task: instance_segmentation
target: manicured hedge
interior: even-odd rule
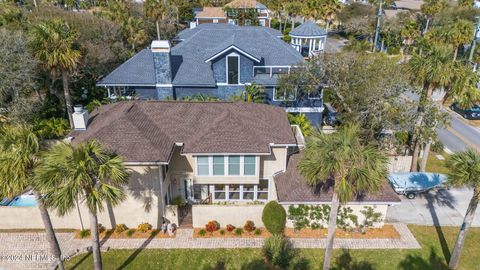
[[[270,233],[275,234],[282,234],[284,230],[286,222],[286,212],[284,208],[279,204],[275,201],[271,201],[265,205],[262,215],[262,220],[265,226]]]

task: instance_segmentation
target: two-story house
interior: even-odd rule
[[[256,25],[270,27],[271,25],[271,19],[270,12],[265,5],[254,0],[235,0],[222,7],[203,7],[201,11],[196,12],[194,19],[194,26],[206,23],[226,23],[238,25]]]
[[[265,27],[241,26],[226,24],[202,24],[195,28],[182,31],[177,35],[178,45],[171,47],[169,41],[153,41],[151,47],[141,51],[98,82],[98,86],[107,87],[110,97],[135,94],[139,99],[168,99],[181,100],[185,97],[200,94],[217,97],[223,100],[230,100],[233,96],[242,94],[245,90],[245,86],[254,83],[264,86],[267,96],[266,103],[284,107],[288,112],[297,113],[304,113],[316,124],[321,123],[321,114],[323,110],[322,94],[320,89],[314,93],[297,93],[293,90],[288,92],[278,90],[280,76],[287,74],[294,68],[304,61],[300,52],[280,38],[282,34],[277,30]]]
[[[89,113],[78,107],[72,115],[76,128],[68,135],[72,144],[77,145],[88,140],[96,140],[109,150],[121,156],[129,172],[129,184],[123,187],[126,197],[120,204],[98,213],[99,222],[109,228],[123,223],[132,228],[146,221],[156,227],[166,220],[182,227],[202,227],[210,220],[216,220],[223,226],[230,224],[241,227],[248,220],[253,220],[258,228],[263,226],[261,215],[266,202],[276,200],[287,209],[290,205],[307,204],[329,204],[332,194],[325,186],[310,187],[297,170],[297,165],[302,156],[304,144],[303,136],[298,126],[290,126],[286,113],[282,108],[269,105],[243,102],[196,102],[174,101],[143,101],[137,100],[117,102],[102,106]],[[0,229],[17,228],[42,228],[43,224],[37,207],[0,207]],[[385,180],[384,188],[377,194],[362,194],[348,204],[362,223],[363,215],[360,211],[367,206],[373,207],[385,217],[388,205],[398,203],[399,198]],[[88,220],[88,211],[83,202],[79,202],[77,210],[60,217],[51,212],[51,219],[55,228],[82,228],[82,221]],[[185,204],[179,207],[172,203],[181,201]],[[292,222],[288,221],[287,226],[292,227]]]

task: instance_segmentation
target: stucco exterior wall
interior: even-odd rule
[[[176,207],[169,207],[164,214],[161,203],[166,193],[166,188],[163,189],[163,195],[160,191],[159,174],[158,166],[132,166],[128,168],[130,172],[130,181],[128,186],[124,190],[127,196],[125,200],[120,204],[112,209],[105,205],[103,211],[98,213],[98,221],[107,228],[112,228],[117,224],[125,224],[130,228],[136,228],[141,222],[147,222],[151,224],[155,227],[161,223],[162,213],[169,220],[178,224],[178,218],[176,212]],[[0,208],[0,229],[13,229],[17,228],[28,229],[35,229],[44,227],[39,211],[37,207],[16,207],[6,206]],[[61,228],[82,229],[82,221],[85,228],[89,228],[88,210],[85,205],[80,202],[78,209],[74,209],[68,214],[62,217],[58,216],[55,211],[49,212],[54,228]],[[164,187],[168,186],[169,180],[164,180]]]
[[[263,227],[264,225],[261,218],[264,205],[193,205],[192,209],[193,227],[203,227],[209,222],[207,221],[215,220],[220,223],[220,227],[224,227],[228,224],[231,224],[237,227],[244,225],[247,220],[252,220],[257,227]],[[369,206],[375,207],[375,212],[380,212],[384,218],[387,212],[388,206],[386,205],[368,205],[346,205],[353,210],[353,214],[357,215],[359,223],[363,223],[364,217],[360,212],[360,211]],[[293,223],[287,219],[286,227],[293,228]],[[384,222],[375,224],[375,227],[383,227]],[[288,215],[288,209],[289,205],[283,205]]]
[[[275,173],[286,170],[287,158],[287,147],[271,147],[272,154],[268,156],[260,156],[260,178],[271,178]]]

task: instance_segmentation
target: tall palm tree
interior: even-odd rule
[[[421,10],[423,14],[424,14],[426,18],[426,22],[425,27],[422,33],[424,35],[427,33],[430,22],[434,16],[443,10],[447,5],[446,1],[442,0],[426,0],[421,6]]]
[[[468,207],[455,244],[449,263],[450,269],[457,269],[459,262],[462,248],[463,248],[469,227],[470,227],[475,215],[476,209],[480,199],[480,153],[472,149],[469,149],[464,152],[454,154],[449,157],[446,164],[449,170],[448,175],[448,183],[451,185],[461,187],[467,186],[473,188],[473,194]]]
[[[453,77],[453,81],[451,85],[446,88],[446,93],[442,102],[444,105],[449,98],[463,108],[469,108],[476,104],[476,103],[480,101],[480,91],[478,91],[477,84],[480,80],[480,76],[477,72],[472,70],[471,66],[468,64],[464,64],[457,62],[456,67],[453,71],[452,69]]]
[[[451,58],[451,51],[449,47],[441,45],[432,45],[426,52],[424,55],[415,54],[408,63],[407,69],[411,76],[413,81],[423,88],[420,94],[420,100],[418,109],[419,115],[415,124],[415,129],[411,144],[414,150],[412,156],[411,171],[417,171],[418,156],[420,151],[420,143],[418,140],[418,135],[423,124],[426,103],[430,100],[434,90],[440,87],[449,85],[452,81],[453,75],[452,71],[454,67],[454,63]]]
[[[76,208],[76,201],[84,201],[89,211],[90,225],[92,241],[92,247],[94,262],[94,270],[102,269],[98,226],[97,211],[103,211],[105,203],[109,203],[113,206],[118,205],[125,197],[121,187],[128,183],[128,177],[121,157],[107,152],[97,141],[87,141],[75,147],[70,144],[63,143],[55,146],[45,153],[42,163],[36,169],[36,182],[41,191],[45,194],[45,201],[48,207],[55,208],[60,215],[64,215]]]
[[[333,251],[333,244],[338,212],[340,205],[346,203],[357,196],[369,192],[375,192],[381,189],[387,176],[387,157],[377,148],[371,145],[367,145],[362,143],[359,138],[359,126],[351,124],[346,124],[335,133],[331,134],[325,134],[317,132],[312,136],[307,144],[304,156],[299,163],[298,168],[301,173],[309,184],[314,185],[322,184],[322,185],[332,189],[332,198],[327,237],[327,244],[324,258],[323,269],[330,269],[331,258]]]
[[[17,126],[5,125],[0,132],[0,197],[12,197],[17,195],[29,188],[33,188],[40,214],[45,227],[47,239],[49,243],[50,249],[55,257],[58,267],[63,270],[64,269],[60,247],[56,238],[49,214],[46,208],[42,197],[33,183],[33,170],[37,164],[40,148],[38,139],[31,129],[25,126]]]
[[[159,40],[161,39],[160,34],[160,28],[159,21],[165,19],[166,14],[169,10],[168,1],[164,0],[146,0],[144,4],[144,9],[146,16],[154,20],[156,24],[157,38]]]
[[[32,36],[31,46],[34,56],[54,75],[60,72],[62,79],[64,97],[63,101],[68,113],[71,128],[73,128],[73,121],[72,119],[73,107],[69,87],[69,75],[76,69],[81,57],[81,53],[77,46],[77,40],[78,36],[76,32],[70,28],[68,24],[61,20],[55,19],[34,25],[31,32]]]
[[[464,44],[471,42],[472,36],[474,32],[474,24],[466,19],[459,19],[452,24],[448,24],[449,42],[454,48],[454,52],[453,56],[454,62],[457,58],[458,52],[459,47]]]
[[[126,38],[131,47],[132,53],[135,53],[137,46],[146,42],[148,36],[144,28],[143,20],[132,16],[129,16],[124,23],[123,31]]]

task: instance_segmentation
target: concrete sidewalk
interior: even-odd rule
[[[260,248],[263,244],[263,238],[193,238],[193,229],[179,229],[176,238],[170,238],[162,239],[158,238],[150,239],[108,239],[102,244],[102,249],[189,249],[244,248]],[[0,233],[0,270],[10,270],[25,269],[29,270],[38,269],[51,269],[52,263],[48,246],[44,233]],[[334,248],[357,249],[411,249],[420,248],[420,246],[406,225],[398,223],[393,224],[400,235],[400,239],[335,239]],[[74,233],[58,233],[57,236],[61,245],[63,254],[67,256],[84,252],[90,245],[90,239],[74,239]],[[295,248],[324,248],[326,243],[325,239],[305,239],[298,238],[290,240]]]

